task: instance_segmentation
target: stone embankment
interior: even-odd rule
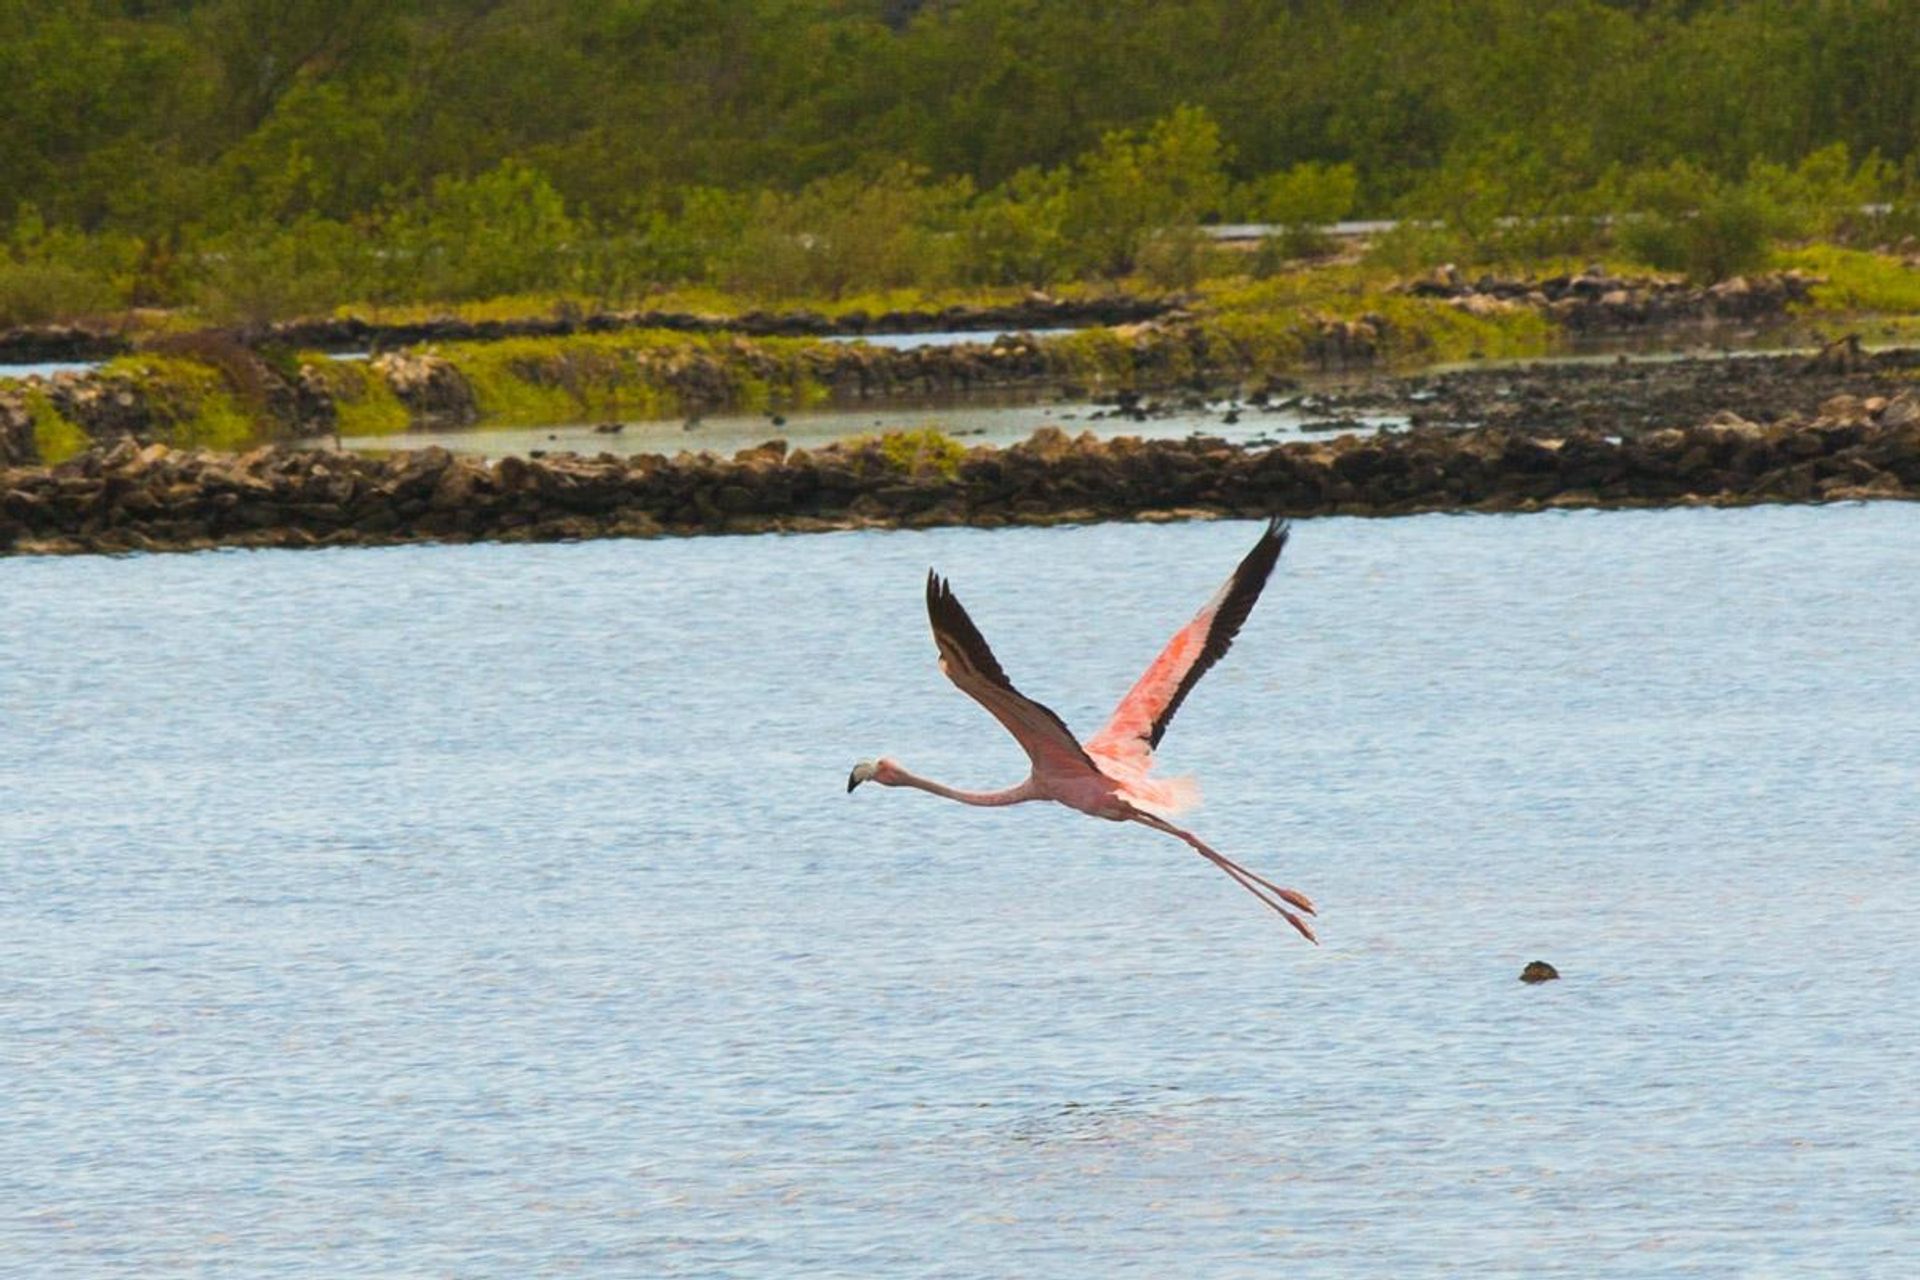
[[[579,311],[497,320],[465,320],[450,316],[404,322],[380,322],[358,317],[309,319],[217,331],[220,338],[247,346],[336,352],[389,350],[421,344],[597,334],[649,329],[698,334],[728,333],[751,337],[841,337],[928,332],[1012,333],[1025,330],[1126,325],[1174,318],[1199,303],[1184,296],[1063,298],[1037,293],[1021,301],[999,305],[843,313],[753,311],[731,316],[660,310]],[[1705,288],[1671,278],[1614,276],[1599,269],[1541,279],[1480,277],[1469,281],[1456,267],[1444,266],[1400,288],[1413,296],[1440,298],[1473,313],[1529,308],[1571,331],[1593,332],[1690,323],[1752,323],[1785,319],[1790,305],[1808,302],[1818,278],[1795,271],[1728,280]],[[128,353],[138,345],[122,327],[80,324],[19,327],[0,331],[0,363],[98,360]]]
[[[1920,394],[1891,398],[1836,397],[1814,419],[1760,426],[1729,415],[1686,429],[1667,429],[1624,440],[1584,429],[1556,439],[1497,428],[1358,436],[1256,449],[1207,440],[1072,439],[1053,427],[1010,449],[977,448],[958,457],[932,452],[913,465],[882,441],[802,453],[776,441],[725,460],[708,455],[476,460],[429,448],[384,459],[268,446],[237,456],[124,443],[53,467],[0,469],[0,552],[33,553],[389,544],[412,541],[533,540],[962,524],[981,526],[1282,513],[1380,516],[1442,510],[1505,512],[1543,509],[1920,498]]]
[[[1795,271],[1729,279],[1703,288],[1670,278],[1614,276],[1595,266],[1580,274],[1537,279],[1482,277],[1469,282],[1456,267],[1444,266],[1403,288],[1414,296],[1441,298],[1472,314],[1485,315],[1504,310],[1532,309],[1568,331],[1591,333],[1691,324],[1745,324],[1783,320],[1792,305],[1808,303],[1820,278]]]
[[[380,324],[357,318],[313,319],[276,324],[238,334],[243,341],[325,351],[382,350],[431,342],[484,341],[523,337],[553,337],[650,329],[687,333],[726,333],[752,337],[847,337],[934,332],[978,332],[984,341],[996,333],[1040,329],[1122,325],[1157,319],[1179,311],[1189,299],[1117,296],[1060,299],[1038,292],[1015,304],[884,311],[876,314],[857,310],[831,316],[810,310],[783,312],[753,311],[731,316],[648,310],[582,313],[488,321],[469,321],[444,317],[409,323]]]
[[[578,311],[495,320],[467,320],[450,316],[403,322],[383,322],[357,317],[315,318],[213,331],[219,338],[246,346],[334,352],[381,351],[433,342],[461,342],[657,330],[696,334],[737,334],[749,337],[848,337],[929,332],[979,332],[984,340],[999,332],[1134,324],[1175,314],[1192,301],[1183,297],[1119,296],[1059,298],[1039,292],[1008,304],[869,312],[857,310],[831,316],[811,310],[724,315],[658,310]],[[104,325],[34,325],[0,331],[0,363],[99,360],[131,352],[137,345],[122,328]]]

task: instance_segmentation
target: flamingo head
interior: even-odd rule
[[[877,781],[884,785],[893,785],[898,775],[898,765],[889,758],[881,758],[877,760],[862,760],[854,766],[848,778],[847,789],[850,794],[861,783],[871,780]]]

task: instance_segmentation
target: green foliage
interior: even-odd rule
[[[42,262],[15,263],[0,259],[0,328],[40,324],[99,313],[111,309],[119,300],[111,283],[94,272],[64,263]]]
[[[484,297],[547,286],[566,271],[563,265],[579,231],[560,194],[537,169],[511,158],[474,178],[440,177],[425,200],[402,211],[388,230],[395,276],[410,272],[409,295],[453,299]]]
[[[1366,253],[1368,264],[1407,276],[1449,262],[1472,261],[1474,255],[1471,243],[1465,236],[1442,223],[1410,218],[1401,220],[1390,230],[1371,238]]]
[[[1375,327],[1388,358],[1438,360],[1534,356],[1549,351],[1555,331],[1547,319],[1530,308],[1497,309],[1478,316],[1436,299],[1413,297],[1391,288],[1391,279],[1364,270],[1338,269],[1293,275],[1211,293],[1205,323],[1208,349],[1216,352],[1231,351],[1248,370],[1274,370],[1300,367],[1308,338],[1326,321],[1362,321]]]
[[[12,233],[0,276],[0,313],[26,317],[191,301],[222,317],[252,320],[351,301],[389,306],[541,293],[621,306],[680,285],[722,285],[760,298],[843,297],[860,289],[973,284],[1042,287],[1140,272],[1179,287],[1220,267],[1181,231],[1215,216],[1272,220],[1286,230],[1252,265],[1261,273],[1325,247],[1309,228],[1354,212],[1435,223],[1384,245],[1381,260],[1511,260],[1605,249],[1604,216],[1629,211],[1646,175],[1688,171],[1695,232],[1666,204],[1630,232],[1640,253],[1706,276],[1754,260],[1755,240],[1819,235],[1868,244],[1920,233],[1920,50],[1912,4],[1856,0],[1726,0],[1722,4],[1417,0],[1401,4],[1248,4],[1241,0],[1110,0],[1095,6],[997,0],[902,5],[869,0],[607,0],[603,3],[497,0],[480,6],[370,0],[179,0],[163,3],[0,1],[0,232],[38,222],[88,243],[86,251],[23,255]],[[1863,216],[1859,207],[1892,198],[1894,213]]]
[[[67,228],[48,227],[32,205],[21,208],[8,239],[0,245],[0,327],[43,323],[107,312],[122,304],[131,246],[125,237],[101,236],[89,237]]]
[[[1152,232],[1140,247],[1136,264],[1138,274],[1153,287],[1160,290],[1193,289],[1211,271],[1217,252],[1202,228],[1189,224],[1172,226]]]
[[[888,431],[877,437],[863,437],[849,443],[849,448],[858,451],[868,444],[877,445],[879,454],[888,468],[901,474],[915,476],[937,476],[949,479],[955,478],[966,451],[965,446],[936,427],[927,426],[913,429]]]
[[[995,285],[1023,284],[1045,289],[1070,271],[1072,248],[1067,235],[1071,185],[1065,170],[1046,172],[1031,167],[1015,174],[1005,185],[983,195],[961,216],[961,276],[969,283]]]
[[[1285,260],[1322,256],[1333,251],[1338,243],[1323,229],[1346,218],[1356,207],[1359,190],[1359,177],[1351,162],[1329,165],[1310,160],[1252,182],[1242,194],[1240,216],[1281,227],[1281,231],[1260,246],[1255,274],[1270,274]]]
[[[1920,268],[1896,257],[1826,245],[1814,245],[1782,255],[1782,263],[1820,274],[1827,282],[1814,288],[1814,305],[1821,310],[1848,312],[1872,312],[1891,315],[1920,313]]]
[[[104,364],[98,375],[105,383],[126,382],[150,408],[159,424],[167,428],[168,444],[181,448],[199,447],[229,451],[245,449],[256,440],[257,420],[241,408],[221,371],[197,359],[145,353],[117,358]]]
[[[950,231],[972,191],[965,181],[931,184],[908,166],[895,165],[870,178],[849,173],[819,180],[793,196],[762,192],[732,243],[719,255],[718,282],[738,291],[769,299],[823,296],[836,299],[855,287],[941,286],[952,278]]]
[[[725,335],[690,335],[676,332],[639,330],[612,333],[451,344],[440,351],[469,383],[484,419],[495,424],[562,422],[611,412],[661,418],[714,407],[715,403],[756,410],[775,402],[794,405],[816,403],[826,392],[812,371],[826,344],[810,339],[740,339]]]
[[[1757,187],[1718,180],[1681,161],[1665,169],[1635,176],[1626,191],[1633,211],[1619,233],[1622,247],[1631,256],[1658,269],[1682,271],[1695,281],[1712,282],[1757,269],[1766,262],[1772,237],[1791,229],[1787,215]]]
[[[1795,166],[1757,161],[1750,169],[1746,184],[1758,199],[1774,210],[1779,229],[1785,234],[1845,239],[1872,220],[1867,208],[1888,196],[1894,177],[1892,168],[1872,153],[1856,166],[1852,163],[1845,142],[1837,142],[1807,155]]]
[[[317,382],[326,389],[336,409],[336,429],[341,436],[352,437],[390,435],[405,431],[412,421],[408,410],[369,362],[360,360],[338,360],[319,355],[304,355],[298,359],[299,375]]]
[[[259,324],[300,315],[322,314],[340,300],[377,294],[377,262],[353,227],[309,213],[285,226],[263,224],[237,231],[207,243],[197,260],[201,274],[193,288],[193,298],[207,318],[228,323]]]
[[[1360,179],[1351,163],[1327,164],[1310,161],[1270,175],[1252,184],[1249,213],[1258,221],[1275,223],[1287,227],[1319,227],[1343,220],[1356,207]]]
[[[54,465],[85,451],[93,443],[82,427],[61,415],[43,390],[31,389],[26,393],[25,404],[33,426],[34,445],[41,462],[46,465]]]
[[[1220,206],[1228,190],[1224,165],[1227,155],[1217,123],[1201,108],[1182,106],[1152,125],[1144,136],[1124,130],[1107,134],[1095,150],[1081,159],[1068,197],[1065,224],[1066,235],[1093,269],[1114,277],[1132,272],[1150,238],[1197,223]]]

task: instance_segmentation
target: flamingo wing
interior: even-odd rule
[[[1233,573],[1204,607],[1176,634],[1121,701],[1107,725],[1087,745],[1091,751],[1144,768],[1150,766],[1152,750],[1157,747],[1176,711],[1201,677],[1226,653],[1261,593],[1288,539],[1289,526],[1275,517]]]
[[[1101,772],[1056,712],[1020,693],[1006,676],[980,632],[952,592],[950,585],[930,570],[927,583],[927,611],[940,656],[939,667],[958,688],[979,703],[1013,735],[1032,760],[1036,773],[1058,777]]]

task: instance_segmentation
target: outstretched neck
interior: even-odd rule
[[[888,785],[913,787],[942,797],[975,806],[1007,806],[1041,798],[1031,777],[1016,786],[996,791],[974,791],[954,788],[914,774],[904,769],[896,768],[891,776],[877,778]]]

